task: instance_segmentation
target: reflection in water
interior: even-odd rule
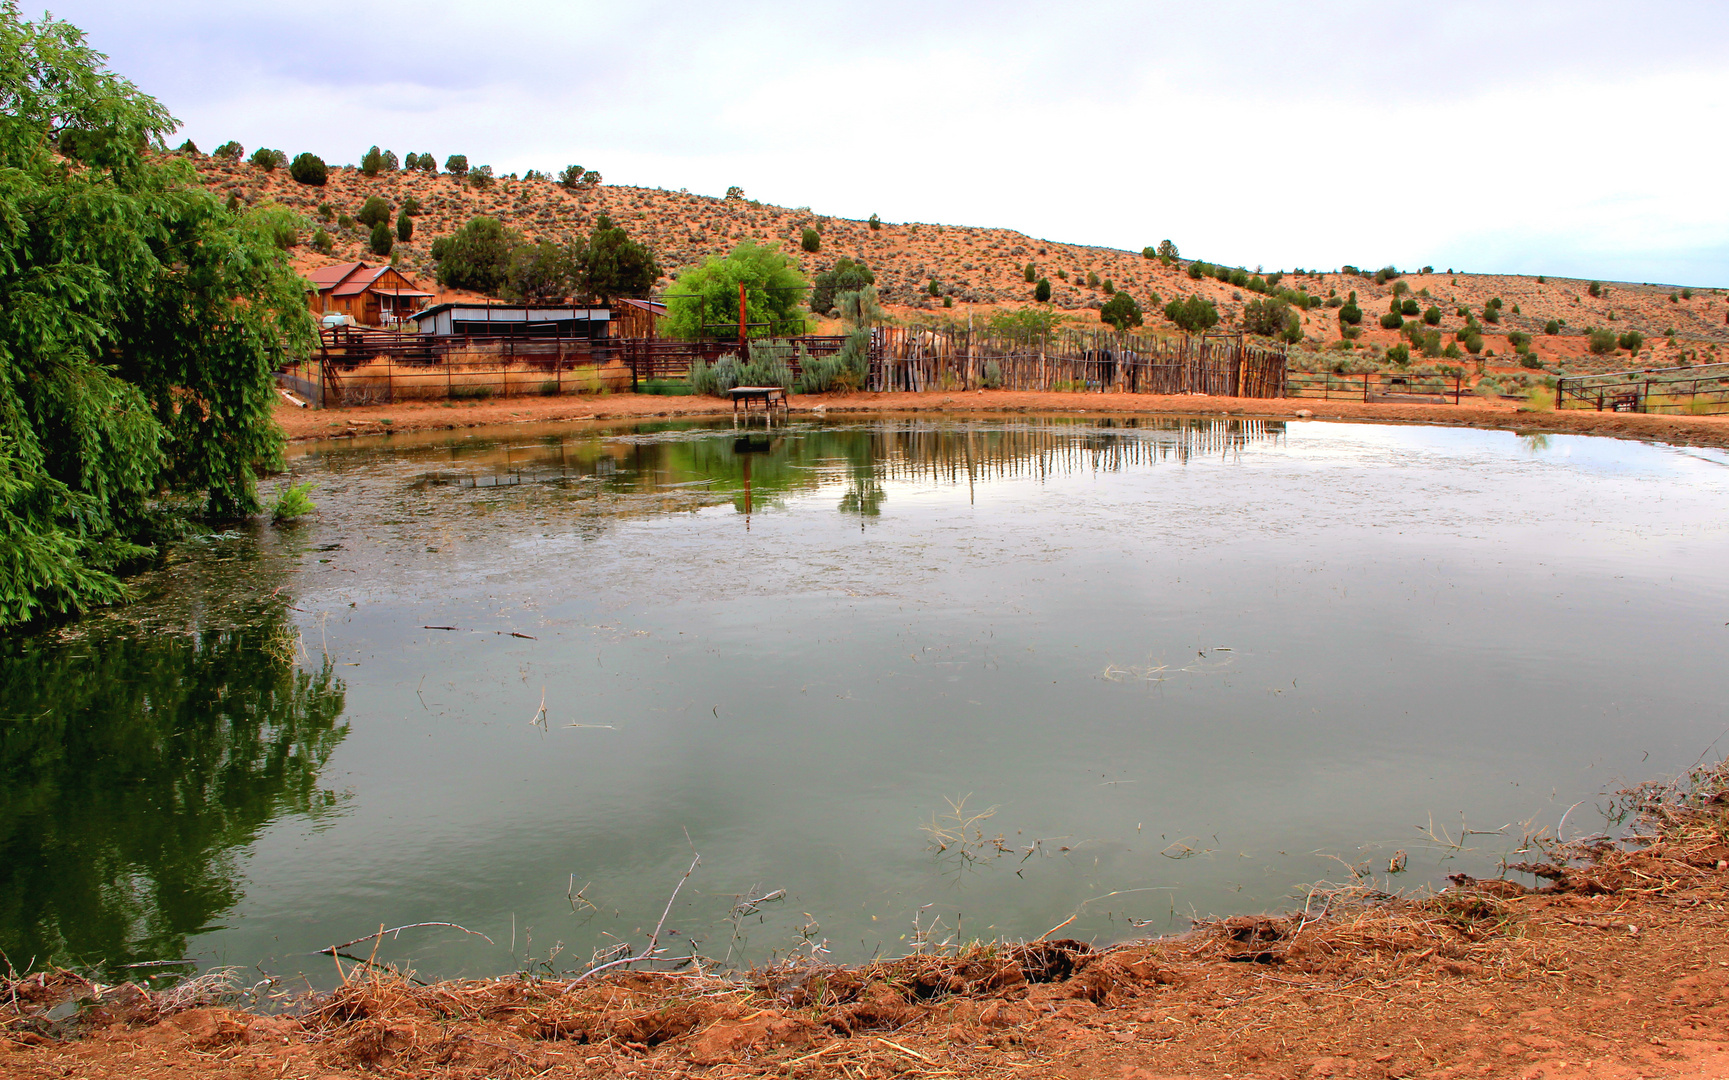
[[[242,898],[243,886],[235,859],[267,823],[285,814],[319,815],[335,805],[336,795],[319,787],[319,773],[348,729],[336,722],[344,707],[344,690],[327,657],[314,673],[296,667],[299,638],[286,617],[286,601],[272,595],[174,633],[149,632],[116,620],[93,620],[69,632],[0,639],[0,932],[0,947],[16,966],[62,963],[107,968],[184,957],[188,936],[204,931]]]

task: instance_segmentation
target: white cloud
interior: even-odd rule
[[[1376,3],[1289,4],[1241,0],[1194,3],[792,4],[398,3],[354,7],[318,0],[293,8],[204,1],[146,7],[77,0],[55,11],[86,29],[118,69],[164,100],[202,145],[231,138],[353,162],[367,145],[468,155],[506,172],[580,162],[617,181],[719,193],[735,182],[757,197],[838,214],[1015,227],[1041,237],[1132,248],[1170,236],[1189,254],[1267,267],[1392,263],[1705,283],[1725,278],[1729,218],[1712,185],[1725,168],[1723,103],[1729,96],[1729,5],[1683,3],[1447,3],[1403,10]]]

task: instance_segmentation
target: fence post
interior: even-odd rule
[[[1366,371],[1363,375],[1363,383],[1364,387],[1363,392],[1363,402],[1368,403],[1369,392],[1368,388],[1369,384],[1369,375]]]

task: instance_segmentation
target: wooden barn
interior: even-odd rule
[[[421,289],[414,281],[390,266],[372,266],[365,262],[354,262],[316,269],[308,275],[317,291],[308,293],[309,305],[315,315],[344,314],[351,316],[357,324],[376,327],[401,325],[407,315],[419,309],[432,294]]]
[[[658,337],[658,324],[666,312],[666,304],[648,300],[625,298],[619,298],[613,301],[612,318],[614,336],[627,338],[654,339]]]

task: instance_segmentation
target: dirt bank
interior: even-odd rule
[[[1211,397],[995,391],[991,392],[794,395],[791,405],[795,416],[820,411],[829,416],[928,413],[974,414],[1015,413],[1109,417],[1143,415],[1221,415],[1288,419],[1301,418],[1400,422],[1616,437],[1729,449],[1729,415],[1699,417],[1582,411],[1528,412],[1509,402],[1468,402],[1458,405],[1375,403],[1297,399],[1244,399]],[[622,394],[596,397],[560,398],[525,397],[482,402],[436,402],[314,411],[281,404],[276,413],[289,438],[297,440],[357,435],[582,420],[619,420],[731,415],[729,403],[710,398]]]
[[[1391,900],[1359,889],[1311,895],[1306,913],[1205,923],[1191,935],[1097,950],[1064,939],[974,948],[958,956],[921,956],[859,968],[806,964],[738,977],[604,972],[587,981],[513,979],[419,985],[394,973],[345,966],[346,987],[273,1017],[213,1004],[193,987],[154,996],[128,986],[99,988],[63,973],[0,983],[0,1076],[28,1080],[73,1076],[170,1078],[489,1077],[939,1077],[1448,1077],[1726,1077],[1729,1068],[1729,770],[1720,765],[1679,786],[1642,788],[1629,799],[1643,822],[1642,838],[1616,847],[1602,841],[1551,847],[1539,863],[1509,867],[1510,875],[1543,885],[1463,879],[1439,895]]]

